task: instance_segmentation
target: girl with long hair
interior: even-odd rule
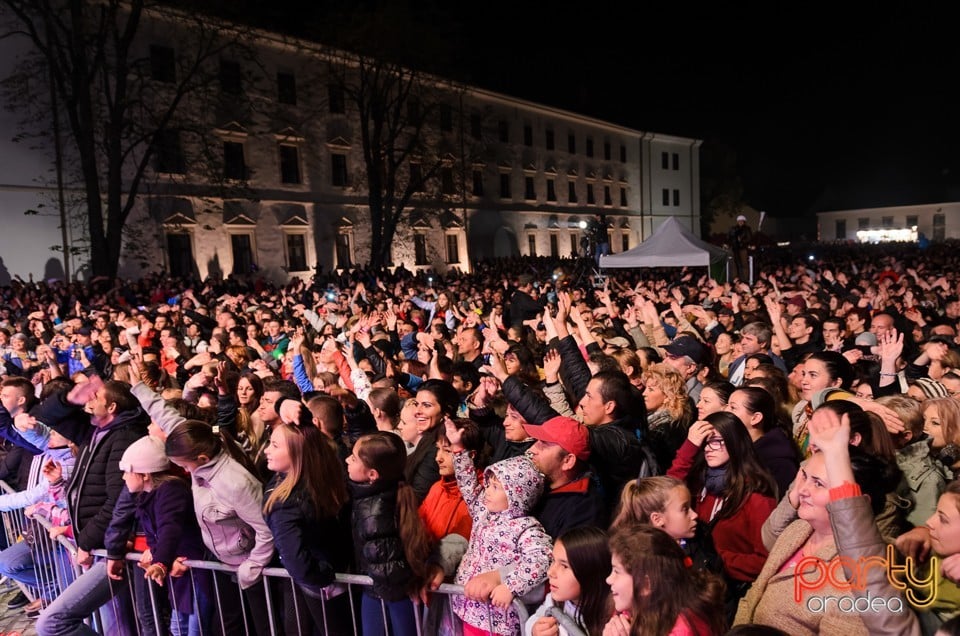
[[[553,548],[553,562],[548,570],[549,596],[536,612],[525,622],[525,636],[567,636],[568,633],[549,610],[560,611],[572,620],[587,634],[596,634],[602,631],[611,614],[610,590],[603,582],[609,573],[610,555],[607,534],[599,528],[587,526],[569,530],[556,539]]]
[[[669,476],[654,476],[628,482],[622,491],[618,511],[610,527],[612,531],[624,525],[641,523],[651,525],[665,531],[676,540],[681,543],[694,537],[697,527],[697,513],[691,504],[691,492],[682,480]]]
[[[383,607],[385,607],[391,635],[410,636],[417,633],[417,617],[412,603],[408,597],[420,589],[427,575],[427,559],[431,550],[430,542],[417,508],[417,499],[413,490],[404,480],[404,469],[407,457],[402,439],[393,433],[380,431],[359,437],[347,461],[348,485],[353,501],[351,522],[357,570],[373,578],[373,586],[364,590],[361,603],[362,636],[385,636]]]
[[[349,562],[350,542],[348,524],[344,514],[348,500],[346,484],[341,465],[334,450],[317,427],[298,423],[286,423],[273,427],[269,444],[265,450],[268,469],[274,473],[264,492],[263,510],[281,560],[296,585],[284,586],[285,634],[313,634],[315,629],[327,634],[352,634],[348,596],[342,588],[333,586],[335,573],[345,571]]]
[[[761,570],[767,555],[761,539],[761,526],[776,506],[774,481],[760,464],[747,431],[739,419],[731,413],[717,412],[692,425],[687,438],[667,474],[686,481],[696,500],[695,506],[701,522],[706,525],[726,575],[735,588],[733,594],[742,592]]]
[[[752,441],[758,459],[776,480],[778,495],[786,493],[799,468],[799,452],[793,440],[782,427],[775,398],[766,390],[757,386],[743,386],[734,391],[730,397],[726,409],[740,420]]]
[[[631,636],[665,636],[669,634],[694,634],[705,636],[722,634],[726,627],[723,610],[723,582],[715,575],[690,567],[688,558],[670,535],[659,529],[643,524],[627,524],[616,529],[610,539],[611,571],[606,581],[610,588],[615,611],[602,632],[604,636],[627,634]]]

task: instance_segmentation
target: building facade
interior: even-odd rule
[[[831,211],[818,213],[818,238],[823,241],[849,241],[864,242],[917,241],[921,234],[929,240],[938,241],[960,238],[960,202],[943,203]]]
[[[211,82],[181,109],[191,129],[206,128],[203,140],[175,125],[161,137],[129,223],[119,274],[132,278],[162,268],[174,275],[221,276],[254,272],[278,282],[369,262],[371,243],[366,167],[357,105],[327,71],[346,58],[318,44],[260,31],[247,36],[247,49],[241,54],[229,48],[209,63]],[[411,155],[397,173],[410,182],[420,181],[391,245],[390,262],[411,269],[466,270],[482,259],[521,255],[569,257],[582,251],[583,226],[597,214],[605,215],[612,252],[624,251],[642,242],[667,217],[674,216],[699,235],[699,140],[640,131],[504,95],[430,78],[433,109],[424,129],[425,156]],[[141,29],[136,42],[151,81],[160,89],[176,77],[183,52],[177,46],[185,40],[175,14],[151,13]],[[24,195],[51,188],[25,175],[7,189],[18,193],[17,201],[0,191],[0,214],[17,214]],[[11,274],[35,273],[36,264],[18,258],[4,264]],[[24,239],[0,236],[2,251],[10,254],[2,242]]]

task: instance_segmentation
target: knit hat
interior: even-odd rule
[[[926,377],[922,377],[913,381],[913,385],[919,386],[926,398],[940,398],[949,397],[949,392],[945,386],[940,382]]]
[[[165,453],[165,444],[157,438],[152,436],[145,436],[131,444],[124,452],[119,463],[120,471],[148,474],[166,471],[170,466],[170,462]]]

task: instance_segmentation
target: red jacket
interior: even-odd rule
[[[425,525],[428,532],[433,540],[437,541],[450,534],[459,534],[469,541],[472,527],[472,520],[465,502],[460,492],[456,479],[441,479],[432,485],[419,509],[419,514]]]
[[[711,524],[719,498],[700,489],[693,493],[696,511],[701,522],[711,527],[710,532],[715,549],[722,560],[726,573],[735,580],[749,582],[755,580],[766,560],[768,553],[763,544],[761,533],[762,525],[778,503],[773,498],[755,493],[750,496],[732,516],[719,519]],[[678,451],[668,475],[686,481],[694,460],[700,449],[687,439]]]

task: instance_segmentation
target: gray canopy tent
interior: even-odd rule
[[[600,269],[609,268],[675,267],[692,266],[711,267],[724,264],[728,257],[728,252],[721,248],[702,241],[679,223],[675,217],[668,217],[649,238],[635,248],[622,253],[601,256],[599,263]]]

